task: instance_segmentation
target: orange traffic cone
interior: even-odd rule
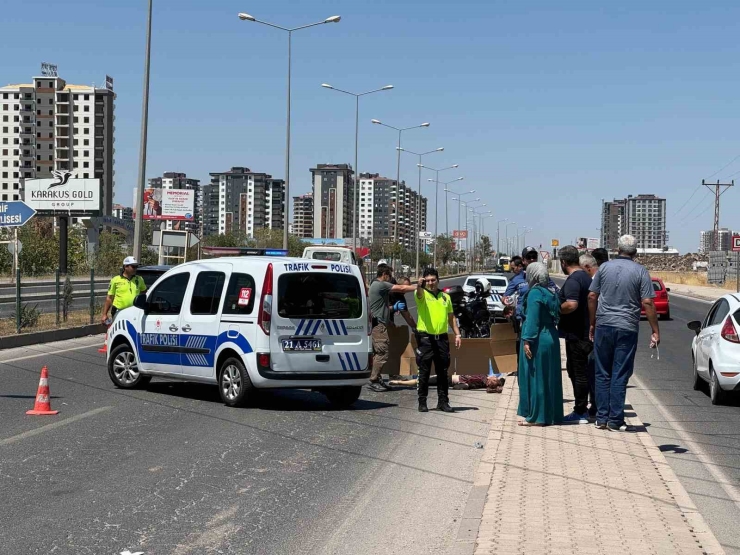
[[[26,412],[27,415],[56,415],[60,411],[55,411],[51,410],[50,397],[50,392],[48,382],[48,373],[47,368],[45,365],[41,371],[41,375],[35,402],[34,409]]]
[[[107,353],[107,343],[110,326],[111,325],[109,325],[106,330],[106,334],[104,344],[98,351],[100,353]]]

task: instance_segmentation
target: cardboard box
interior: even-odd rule
[[[408,326],[396,326],[394,327],[388,327],[388,333],[390,342],[389,357],[384,373],[390,375],[397,375],[401,374],[401,362],[403,357],[409,346],[409,338],[410,334]]]
[[[501,373],[509,373],[517,370],[516,341],[516,334],[511,324],[506,323],[496,324],[491,327],[491,338],[490,343],[493,366],[496,372]]]

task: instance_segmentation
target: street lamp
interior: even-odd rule
[[[509,222],[505,227],[507,249],[509,252],[507,253],[510,258],[512,255],[511,253],[512,249],[510,248],[508,234],[508,227],[511,225],[516,225],[516,222]]]
[[[448,192],[454,192],[447,188],[447,186],[458,181],[464,180],[464,177],[460,177],[456,179],[448,182],[442,183],[444,187],[445,197],[445,233],[448,237],[449,235],[448,206],[449,202],[448,197]],[[475,192],[474,190],[470,192]]]
[[[474,224],[473,231],[473,240],[471,244],[472,248],[471,250],[473,258],[473,267],[475,263],[477,244],[482,240],[483,232],[483,215],[488,213],[489,217],[493,215],[492,211],[483,212],[479,212],[474,209],[470,209],[470,211],[473,215],[473,220]],[[476,225],[475,216],[478,216],[477,228]],[[485,204],[478,208],[484,207],[487,205]],[[482,253],[481,259],[484,258]]]
[[[417,220],[416,254],[416,277],[419,278],[419,260],[420,238],[418,235],[421,229],[421,181],[422,157],[429,154],[444,151],[443,146],[433,150],[421,153],[418,153],[404,149],[397,146],[397,151],[404,152],[420,157],[417,166],[419,170],[418,175]]]
[[[357,250],[357,222],[358,218],[357,214],[358,198],[358,182],[360,174],[358,168],[358,150],[359,128],[359,101],[360,97],[375,93],[393,89],[393,85],[387,85],[377,89],[361,93],[355,93],[336,88],[325,83],[320,86],[325,88],[349,95],[354,96],[356,100],[356,118],[355,141],[355,175],[354,179],[353,208],[352,212],[353,216],[352,236],[353,242],[353,249]]]
[[[398,131],[397,162],[397,175],[396,186],[395,209],[394,236],[395,242],[400,243],[398,235],[399,206],[400,202],[399,198],[400,194],[400,172],[401,150],[402,152],[401,144],[402,132],[405,131],[418,128],[428,128],[431,123],[426,122],[419,125],[402,128],[395,127],[384,123],[376,119],[372,119],[370,123],[379,125]]]
[[[500,223],[508,221],[508,217],[504,219],[500,220],[497,223],[497,243],[496,250],[497,248],[497,252],[499,255],[501,251],[500,236]]]
[[[287,84],[287,103],[286,136],[285,171],[285,211],[283,235],[283,249],[288,249],[288,242],[290,203],[290,155],[291,133],[291,64],[292,32],[320,25],[331,23],[337,23],[341,20],[341,16],[332,16],[322,21],[293,28],[288,28],[257,19],[253,16],[247,13],[238,13],[239,20],[258,23],[287,32],[288,36],[288,61]]]
[[[134,237],[133,254],[136,261],[141,262],[143,222],[143,200],[145,184],[147,144],[150,67],[150,59],[152,16],[152,4],[153,0],[149,0],[148,5],[147,32],[146,37],[144,83],[143,93],[142,116],[141,138],[140,142],[138,187],[137,192],[137,197],[135,202],[136,214],[134,225]],[[66,273],[66,267],[62,270]]]
[[[474,266],[473,262],[472,255],[474,251],[475,241],[475,226],[473,226],[472,231],[472,240],[467,238],[466,243],[466,248],[471,254],[471,268]],[[474,213],[475,211],[471,207],[472,203],[476,203],[482,200],[479,198],[466,203],[466,209]],[[476,208],[482,208],[487,206],[487,203],[484,203],[479,206],[474,207]]]

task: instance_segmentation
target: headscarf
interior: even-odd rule
[[[550,282],[548,267],[544,263],[535,262],[529,264],[526,271],[526,276],[529,287],[528,295],[537,285],[549,293],[545,295],[543,301],[554,322],[556,326],[559,321],[560,315],[560,303],[558,297],[554,292],[550,290],[548,286]]]
[[[546,265],[539,262],[533,262],[528,265],[526,271],[526,277],[529,287],[531,288],[537,285],[547,287],[549,280],[549,273]]]

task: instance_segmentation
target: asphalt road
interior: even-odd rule
[[[3,553],[117,554],[126,550],[151,554],[314,554],[447,553],[452,549],[481,451],[474,443],[485,443],[497,397],[483,392],[451,392],[451,403],[461,410],[454,414],[416,412],[415,390],[407,389],[381,394],[365,391],[353,410],[332,411],[322,395],[305,391],[265,392],[255,408],[230,409],[221,404],[216,387],[155,380],[144,391],[117,391],[107,376],[102,355],[97,353],[101,336],[0,352],[0,534]],[[61,411],[58,416],[34,417],[24,415],[32,407],[41,365],[48,365],[53,408]]]
[[[740,471],[740,398],[734,399],[729,406],[712,406],[707,391],[694,391],[692,387],[691,342],[695,334],[685,326],[690,320],[703,320],[712,303],[670,294],[672,320],[659,322],[661,333],[660,360],[651,357],[655,352],[649,348],[650,326],[644,319],[641,324],[640,337],[634,375],[629,385],[628,401],[640,418],[727,553],[740,555]]]

